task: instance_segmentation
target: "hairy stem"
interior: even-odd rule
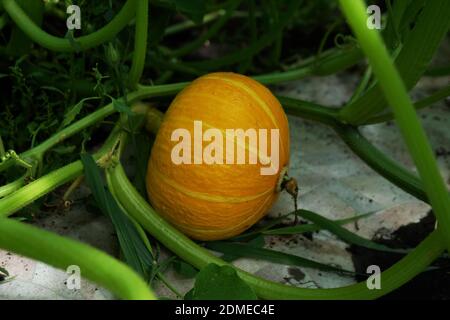
[[[422,75],[427,70],[428,65],[442,40],[449,28],[450,24],[448,17],[450,14],[450,2],[438,0],[427,0],[423,9],[419,17],[415,23],[414,29],[407,35],[400,52],[395,59],[396,66],[404,82],[405,89],[410,89],[415,85]],[[387,103],[392,104],[382,93],[384,84],[379,78],[379,82],[358,99],[345,106],[341,111],[341,119],[347,123],[355,125],[363,124],[367,120],[385,109]],[[363,30],[365,35],[374,34],[379,34],[374,30],[368,30],[366,23],[367,17],[364,13],[364,20],[361,14],[353,11],[347,16],[350,22],[358,20],[358,28],[357,35]],[[361,4],[360,0],[352,4],[341,2],[344,8],[355,8]],[[372,41],[365,38],[359,38],[361,46]],[[413,1],[413,4],[418,4],[418,10],[421,10],[420,1]],[[371,47],[375,50],[378,51],[375,47]]]
[[[22,187],[25,183],[26,175],[25,175],[20,178],[12,182],[0,187],[0,199],[14,192]]]
[[[149,0],[141,0],[136,3],[136,24],[135,33],[134,50],[131,69],[128,78],[128,87],[135,89],[144,71],[147,48],[148,27],[149,13]]]
[[[99,30],[91,34],[84,36],[75,39],[77,45],[77,49],[72,45],[69,39],[62,38],[51,35],[44,31],[37,25],[30,18],[14,0],[2,0],[3,7],[16,25],[31,39],[35,42],[44,47],[51,50],[61,52],[72,52],[77,51],[78,47],[82,50],[86,50],[106,42],[114,38],[133,18],[135,14],[135,2],[138,0],[128,0],[118,14],[105,26]]]
[[[340,0],[341,7],[360,43],[379,82],[387,101],[391,107],[405,141],[420,174],[423,185],[434,212],[439,222],[439,229],[447,248],[450,249],[450,198],[445,184],[440,174],[433,152],[410,99],[407,93],[405,86],[388,53],[379,34],[376,30],[371,30],[366,27],[366,19],[365,6],[362,0]]]
[[[438,257],[443,252],[440,235],[434,232],[415,249],[392,267],[382,273],[381,280],[383,285],[380,290],[369,290],[365,282],[341,288],[329,289],[313,289],[299,288],[272,282],[253,275],[237,268],[239,276],[251,286],[260,298],[269,299],[375,299],[401,286],[422,271]],[[222,265],[228,264],[182,234],[157,214],[135,189],[126,176],[122,167],[119,165],[108,171],[114,191],[125,210],[151,234],[171,251],[187,262],[200,269],[211,263]]]
[[[437,91],[431,95],[425,98],[414,103],[415,110],[420,110],[429,106],[444,99],[450,95],[450,85]],[[394,119],[394,114],[391,112],[389,112],[373,117],[363,124],[373,124],[388,121]]]
[[[35,227],[10,219],[0,218],[0,247],[7,250],[32,258],[37,259],[60,269],[65,270],[70,266],[75,266],[79,267],[82,276],[108,289],[119,297],[125,299],[156,299],[148,286],[134,271],[124,264],[99,250],[80,242],[62,237],[47,231],[41,230]]]
[[[422,182],[418,176],[411,171],[406,169],[377,149],[359,132],[357,128],[351,126],[339,125],[334,127],[335,130],[352,151],[373,169],[395,185],[419,199],[428,203],[428,198],[424,190]]]

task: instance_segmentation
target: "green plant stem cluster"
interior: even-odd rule
[[[135,46],[133,56],[131,69],[129,73],[128,83],[131,88],[135,88],[138,84],[139,81],[142,76],[144,69],[147,49],[147,45],[149,6],[149,0],[142,0],[137,3],[136,8],[136,18],[135,41]]]
[[[79,267],[83,275],[90,279],[102,284],[106,288],[118,294],[125,299],[155,299],[145,282],[133,271],[123,263],[115,259],[103,252],[88,245],[53,234],[11,219],[1,219],[0,226],[0,247],[35,259],[44,261],[54,266],[65,270],[70,266],[75,265]]]
[[[431,203],[439,221],[439,228],[399,262],[382,274],[383,285],[381,290],[369,290],[364,283],[333,289],[309,289],[292,287],[268,281],[238,269],[239,276],[250,285],[260,298],[285,299],[370,299],[379,297],[401,286],[422,271],[446,249],[450,248],[450,199],[423,130],[418,121],[406,89],[411,87],[425,71],[432,54],[448,28],[448,22],[442,22],[446,13],[450,12],[450,6],[446,1],[430,0],[425,7],[422,18],[401,47],[396,69],[378,33],[365,27],[366,14],[362,0],[340,0],[341,7],[361,45],[349,50],[337,50],[322,54],[320,59],[311,61],[294,70],[253,77],[262,83],[271,84],[297,79],[313,74],[325,75],[350,67],[367,55],[372,70],[377,79],[377,84],[364,91],[369,81],[364,82],[348,106],[340,110],[331,109],[308,102],[282,97],[278,97],[287,113],[323,123],[334,128],[352,150],[378,172],[395,184],[418,198]],[[76,161],[27,184],[21,179],[0,188],[0,247],[46,262],[60,268],[73,264],[81,266],[86,277],[104,286],[122,298],[137,299],[152,299],[153,295],[145,283],[129,268],[105,254],[90,247],[6,218],[52,190],[82,175],[83,169],[81,161]],[[150,86],[142,86],[138,84],[143,72],[147,53],[148,1],[128,0],[113,20],[103,28],[91,34],[75,39],[76,46],[68,39],[54,37],[39,28],[23,11],[15,0],[1,0],[0,4],[14,23],[33,41],[53,51],[73,52],[88,49],[110,40],[136,16],[135,47],[128,82],[133,91],[124,98],[129,104],[147,98],[175,95],[189,83]],[[197,268],[201,268],[210,263],[227,264],[182,234],[160,217],[140,195],[127,178],[120,163],[107,168],[109,188],[120,204],[142,227],[173,252]],[[370,144],[352,124],[371,123],[393,118],[397,120],[418,169],[420,177],[401,167]],[[111,103],[70,125],[39,145],[19,155],[20,159],[41,161],[44,153],[71,136],[119,111]],[[111,151],[125,133],[120,126],[116,126],[102,148],[94,155],[97,160],[111,155]],[[232,63],[243,54],[241,52],[216,60],[187,64],[187,66],[207,70]],[[275,32],[263,38],[245,50],[245,56],[252,55],[271,42],[282,29],[287,19],[280,19]],[[448,94],[448,87],[415,105],[421,107],[434,102]],[[198,42],[176,51],[180,56],[192,50],[205,40],[203,36]],[[214,32],[220,28],[231,13],[227,11],[216,20]],[[414,61],[413,73],[404,72],[401,65]],[[10,160],[0,162],[0,171],[8,169],[14,162]],[[384,98],[392,108],[392,113],[381,113],[384,109]],[[418,39],[431,29],[436,34],[428,39]],[[442,11],[430,22],[429,15]],[[230,8],[234,8],[240,1],[231,1]],[[419,50],[418,45],[428,47]],[[439,25],[430,29],[433,23]],[[373,101],[367,97],[376,97]]]
[[[294,287],[271,282],[238,269],[239,276],[253,288],[259,297],[267,299],[373,299],[381,296],[397,288],[422,271],[441,254],[444,249],[439,234],[435,232],[398,263],[386,271],[382,273],[383,285],[381,290],[369,290],[364,282],[346,287],[333,289],[310,289]],[[111,185],[120,203],[146,230],[173,252],[199,269],[211,263],[222,265],[227,264],[182,234],[160,217],[138,193],[127,178],[122,167],[119,165],[108,171],[111,181]]]
[[[449,251],[450,249],[450,216],[450,198],[444,181],[441,175],[431,147],[406,90],[405,86],[386,49],[378,32],[369,29],[363,24],[366,22],[365,7],[362,1],[340,0],[342,8],[367,57],[378,80],[385,97],[391,107],[403,136],[421,177],[424,188],[439,222],[439,229]],[[425,16],[427,8],[434,8],[433,4],[444,4],[439,1],[430,1],[430,5],[425,8],[423,13]],[[442,28],[448,30],[448,21]],[[446,11],[446,7],[438,6],[442,10]],[[448,8],[450,9],[450,3],[446,2]],[[419,23],[425,23],[421,19]]]
[[[99,45],[113,39],[135,16],[137,0],[127,0],[120,12],[105,26],[99,30],[91,34],[76,39],[76,46],[68,39],[53,36],[42,30],[22,9],[15,0],[2,0],[3,7],[13,21],[30,39],[49,50],[61,52],[74,52],[80,50],[85,50]]]

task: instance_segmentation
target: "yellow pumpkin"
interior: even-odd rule
[[[263,217],[277,199],[280,184],[289,162],[289,132],[287,118],[279,102],[267,88],[258,82],[248,77],[233,73],[220,72],[208,74],[197,79],[176,96],[167,111],[162,122],[154,143],[149,161],[146,180],[148,196],[153,207],[168,221],[188,236],[200,240],[215,240],[228,238],[240,234]],[[278,129],[279,135],[279,166],[274,174],[261,175],[262,162],[238,164],[224,160],[222,165],[218,162],[212,164],[199,161],[195,164],[194,146],[186,156],[194,160],[190,163],[175,164],[173,158],[174,149],[181,140],[174,140],[173,133],[181,128],[192,135],[195,144],[195,121],[201,121],[203,129],[216,128],[223,134],[223,146],[227,144],[227,129],[244,129],[265,130]],[[250,138],[244,140],[248,160],[251,152],[259,153],[250,147]],[[205,149],[210,142],[202,140],[201,147]],[[268,150],[272,149],[272,142],[268,140]],[[238,152],[231,156],[235,161]]]

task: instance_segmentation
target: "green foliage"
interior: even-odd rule
[[[97,204],[100,208],[102,212],[110,218],[115,228],[122,252],[126,262],[145,279],[149,280],[152,273],[154,259],[137,228],[135,224],[121,209],[108,189],[105,188],[100,174],[100,170],[93,158],[87,154],[82,154],[81,157],[84,167],[85,176],[93,194]]]
[[[240,278],[232,267],[228,266],[219,266],[215,264],[210,264],[204,268],[197,274],[194,288],[186,294],[185,299],[188,300],[256,300],[257,297],[252,289]]]
[[[172,265],[175,271],[181,276],[185,278],[193,278],[198,274],[198,270],[189,264],[179,259],[175,259],[172,263]]]
[[[91,98],[85,98],[81,100],[67,111],[61,124],[60,129],[61,129],[67,126],[73,122],[80,112],[81,112],[85,102],[88,101],[98,99],[100,98],[93,97]]]
[[[404,251],[390,248],[361,237],[355,234],[344,228],[337,223],[320,215],[315,213],[308,210],[299,210],[298,214],[302,217],[314,223],[322,228],[331,232],[343,240],[349,243],[375,250],[390,252],[404,253]]]
[[[277,228],[268,228],[260,232],[267,235],[287,235],[300,234],[319,231],[326,228],[326,226],[314,223],[310,223],[308,224],[299,224],[294,226],[290,226]],[[358,220],[366,218],[375,213],[376,212],[369,212],[369,213],[358,215],[351,217],[332,221],[333,224],[342,225],[348,224],[352,222],[357,222]],[[301,216],[303,209],[299,211],[293,213]]]
[[[234,256],[235,257],[246,257],[263,260],[285,265],[289,265],[316,269],[324,271],[351,274],[353,273],[344,269],[321,263],[308,259],[294,255],[281,252],[269,249],[261,248],[251,245],[240,243],[224,242],[211,242],[206,245],[209,249]]]

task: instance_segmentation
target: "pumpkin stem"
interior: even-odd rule
[[[162,121],[164,114],[155,107],[151,106],[150,106],[147,111],[146,116],[146,124],[145,126],[147,131],[156,135],[162,122]]]
[[[294,223],[296,226],[297,222],[297,212],[298,208],[297,206],[298,190],[299,192],[298,184],[296,179],[288,175],[287,170],[283,170],[280,183],[279,186],[280,191],[284,190],[291,195],[294,201],[295,214]]]
[[[146,103],[141,102],[133,104],[132,108],[133,112],[142,116],[145,118],[145,122],[144,122],[147,132],[152,133],[156,135],[162,122],[163,116],[164,118],[164,113],[159,110],[153,105]]]

